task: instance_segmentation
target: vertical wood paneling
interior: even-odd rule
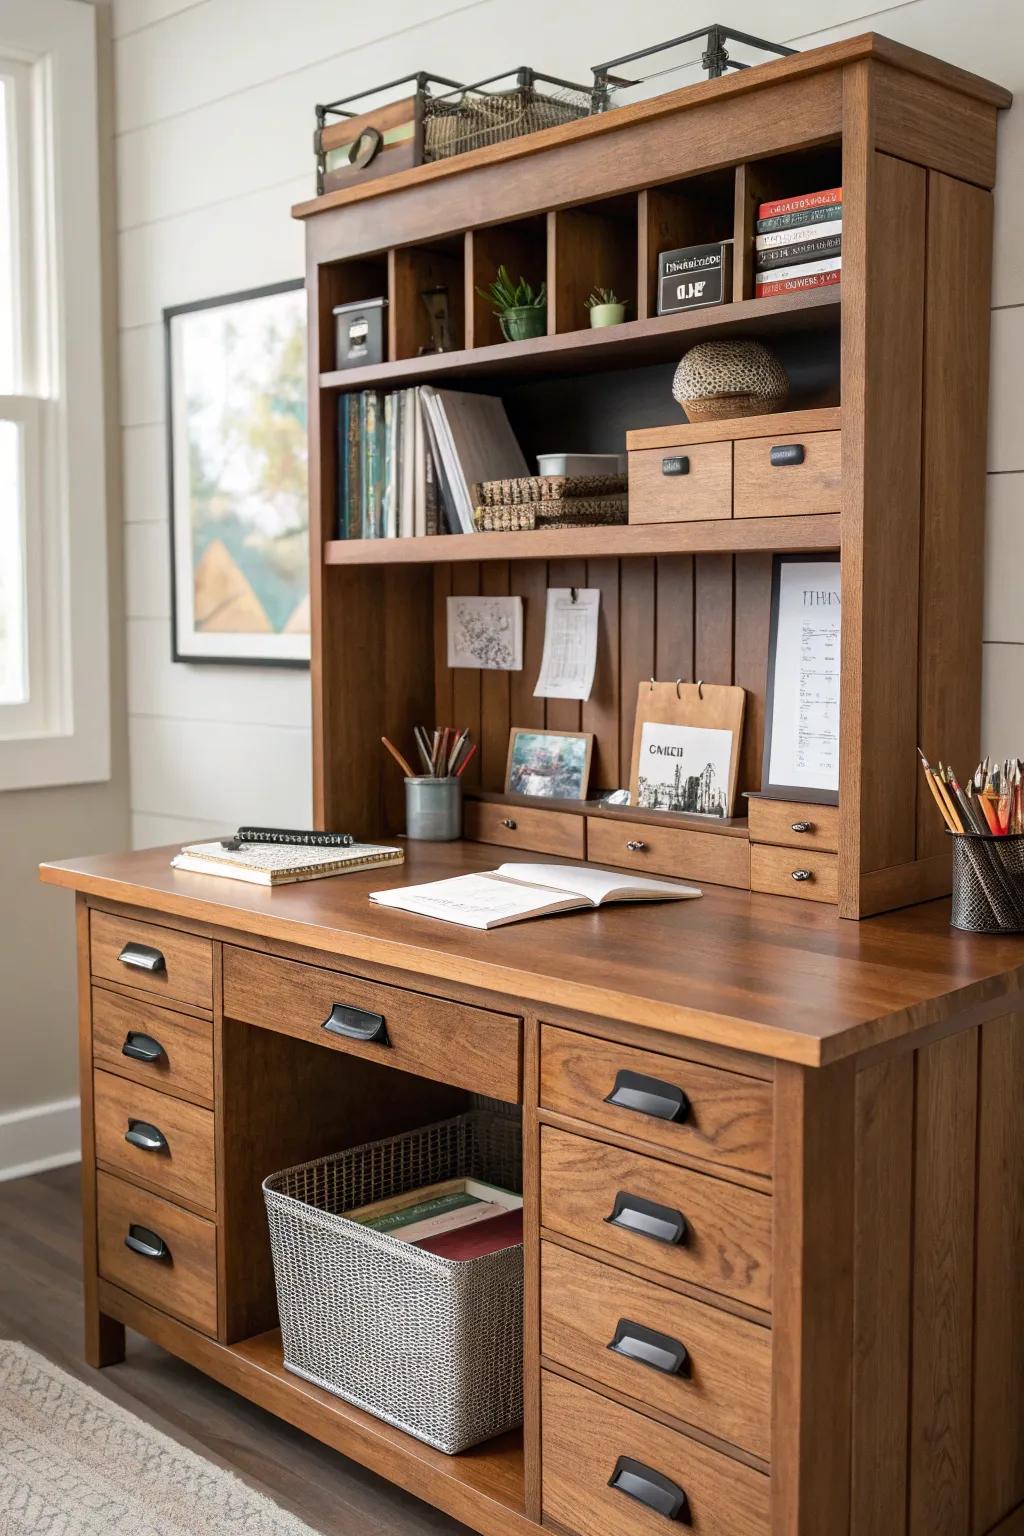
[[[978,1034],[977,1028],[930,1045],[918,1052],[916,1121],[909,1536],[963,1536],[969,1527],[970,1502],[972,1331],[974,1303],[974,1249]]]
[[[487,790],[500,790],[503,786],[509,736],[510,672],[487,670],[481,672],[481,733],[480,738],[481,784]],[[481,591],[483,595],[506,596],[509,590],[509,567],[507,562],[489,562],[481,565]]]
[[[619,641],[619,597],[620,561],[611,558],[590,560],[587,565],[587,585],[600,591],[598,650],[594,686],[589,700],[583,703],[581,711],[581,729],[592,732],[595,737],[590,780],[592,788],[614,789],[625,785],[620,756]]]
[[[1021,1087],[1024,1082],[1024,1015],[1018,1013],[986,1023],[981,1029],[979,1097],[976,1332],[974,1365],[973,1492],[972,1532],[981,1536],[1024,1499],[1024,1115],[1021,1110]]]
[[[546,703],[546,724],[549,729],[574,732],[581,729],[581,701],[548,699]],[[549,562],[548,585],[550,589],[580,587],[586,584],[586,563],[582,560],[561,560]]]
[[[399,746],[413,766],[416,762],[412,729],[415,722],[427,723],[434,702],[433,657],[429,647],[408,644],[409,635],[428,634],[433,617],[434,585],[430,568],[400,567],[389,572],[381,591],[384,680],[382,690],[382,733]],[[389,757],[385,758],[382,776],[382,793],[385,830],[390,833],[405,826],[404,779]]]
[[[473,741],[481,741],[481,671],[477,669],[457,668],[452,671],[452,722],[460,729],[469,727]],[[452,568],[452,595],[480,595],[480,565],[467,562]],[[480,752],[476,753],[463,774],[464,789],[480,788],[481,777]]]
[[[727,553],[695,556],[695,612],[694,679],[721,684],[731,684],[733,680],[733,557]]]
[[[735,607],[733,681],[747,690],[744,731],[737,791],[738,795],[761,788],[764,727],[766,675],[771,595],[772,555],[765,553],[754,553],[735,556]]]
[[[533,696],[540,669],[543,643],[547,581],[546,561],[512,562],[510,567],[509,592],[523,596],[524,609],[523,670],[510,675],[510,726],[527,727],[544,727],[544,701]]]
[[[631,760],[638,685],[652,677],[655,663],[654,630],[655,602],[655,563],[653,558],[643,557],[624,560],[621,567],[620,600],[620,770],[627,775]]]
[[[909,1053],[862,1071],[856,1079],[856,1138],[854,1184],[854,1303],[852,1431],[851,1536],[901,1536],[905,1529],[907,1454],[907,1414],[910,1362],[910,1302],[913,1171],[914,1060]]]
[[[433,567],[434,595],[434,688],[435,692],[434,723],[454,720],[453,695],[453,675],[447,666],[447,597],[452,593],[452,566],[438,564]]]
[[[655,677],[661,681],[694,681],[694,595],[693,556],[668,555],[656,557],[657,617],[655,648]]]

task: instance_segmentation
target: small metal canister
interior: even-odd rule
[[[406,814],[406,834],[409,839],[420,840],[447,841],[459,839],[462,831],[462,783],[458,777],[437,778],[421,776],[405,779]]]
[[[375,298],[367,300],[352,302],[334,307],[333,312],[335,324],[335,364],[337,369],[376,364],[384,361],[384,313],[388,302],[386,298]]]

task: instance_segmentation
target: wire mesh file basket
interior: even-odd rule
[[[521,1189],[521,1126],[518,1115],[477,1109],[443,1122],[271,1174],[264,1185],[286,1368],[450,1455],[516,1427],[522,1422],[522,1339],[523,1251],[521,1245],[463,1261],[446,1259],[345,1218],[345,1211],[447,1179],[469,1176],[515,1190]]]
[[[590,88],[541,74],[524,66],[509,76],[499,76],[446,94],[429,96],[424,103],[424,158],[428,161],[439,160],[589,116],[591,105]]]
[[[952,926],[965,931],[984,933],[1024,933],[1024,834],[1001,836],[950,832],[953,842]]]

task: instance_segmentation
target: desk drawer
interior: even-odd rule
[[[213,1105],[213,1071],[212,1022],[175,1013],[146,1002],[94,987],[92,991],[93,1049],[94,1064],[133,1081],[189,1099],[197,1099]]]
[[[732,513],[733,444],[726,441],[690,445],[680,448],[634,450],[628,454],[629,520],[631,524],[727,519]],[[675,472],[666,472],[666,465]]]
[[[605,1252],[616,1254],[651,1269],[766,1310],[771,1307],[771,1254],[772,1200],[768,1195],[596,1141],[544,1127],[541,1146],[541,1225]]]
[[[745,837],[735,837],[701,831],[609,818],[587,817],[587,855],[591,862],[625,867],[640,873],[671,876],[749,889],[749,845]]]
[[[170,1202],[101,1171],[97,1174],[98,1269],[103,1278],[209,1335],[217,1333],[216,1227],[212,1222],[180,1208]],[[130,1235],[139,1247],[131,1249],[125,1241]]]
[[[489,802],[467,801],[464,810],[465,836],[470,839],[519,849],[543,852],[568,858],[581,859],[585,857],[584,816],[570,813]]]
[[[542,1352],[546,1357],[638,1401],[768,1459],[770,1454],[771,1332],[767,1328],[614,1269],[546,1241],[542,1245]]]
[[[838,807],[753,798],[748,801],[749,829],[751,842],[835,853],[838,849]]]
[[[225,1015],[410,1072],[514,1103],[521,1098],[521,1028],[517,1018],[320,968],[226,945],[223,950]],[[383,1039],[357,1039],[326,1028],[334,1014],[337,1029],[380,1029]],[[337,1012],[345,1009],[353,1010],[355,1016]]]
[[[216,1207],[214,1119],[213,1112],[100,1070],[94,1074],[94,1099],[96,1158],[127,1178],[137,1178],[173,1197],[179,1197],[212,1210]],[[154,1145],[139,1145],[124,1139],[129,1131]]]
[[[693,1156],[767,1175],[772,1167],[772,1085],[742,1075],[593,1038],[551,1026],[543,1026],[541,1041],[541,1102],[543,1107]],[[609,1097],[618,1093],[619,1103],[609,1102]]]
[[[641,1501],[646,1476],[652,1472],[685,1495],[689,1518],[680,1510],[671,1521],[671,1529],[690,1527],[701,1536],[770,1536],[769,1477],[663,1425],[547,1371],[542,1382],[543,1424],[543,1472],[542,1495],[544,1520],[584,1536],[656,1536],[670,1528],[670,1520]],[[610,1486],[622,1456],[636,1463],[632,1497]]]
[[[751,889],[761,893],[776,894],[825,903],[836,903],[838,899],[838,879],[837,858],[835,854],[754,845],[751,849]]]
[[[841,479],[841,432],[834,431],[740,440],[735,443],[734,474],[734,516],[738,518],[759,516],[831,513],[840,511]],[[773,450],[794,450],[780,463],[772,463]],[[795,462],[801,452],[802,460]]]
[[[212,1008],[212,945],[209,939],[129,918],[124,918],[93,910],[90,916],[91,971],[94,977],[150,993],[159,1000],[181,1002],[208,1009]]]

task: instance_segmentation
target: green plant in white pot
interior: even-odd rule
[[[546,281],[536,291],[522,275],[517,283],[513,282],[506,267],[500,264],[496,279],[487,289],[477,288],[477,293],[492,305],[493,311],[498,318],[502,331],[508,341],[517,341],[544,335],[547,329],[547,306]]]
[[[621,323],[625,320],[626,302],[618,299],[613,290],[602,288],[595,288],[585,302],[590,316],[590,323],[593,328],[601,328]]]

